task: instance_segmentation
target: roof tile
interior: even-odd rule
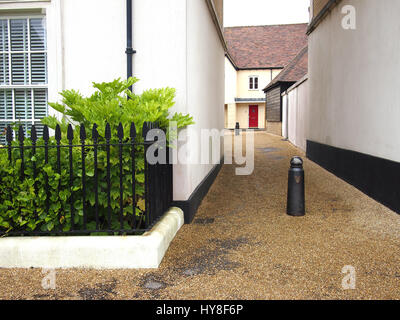
[[[305,46],[296,56],[278,75],[264,90],[266,90],[272,87],[279,82],[296,82],[302,79],[308,72],[308,46]]]
[[[282,68],[286,66],[307,43],[307,37],[306,33],[308,24],[289,24],[287,25],[271,25],[263,26],[233,27],[225,28],[224,31],[229,53],[239,69],[276,68]]]

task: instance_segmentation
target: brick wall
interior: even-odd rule
[[[267,120],[266,126],[266,130],[268,133],[275,134],[275,135],[282,136],[282,122],[268,122]]]

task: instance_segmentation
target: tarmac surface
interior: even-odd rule
[[[304,153],[279,137],[258,132],[255,141],[255,170],[252,176],[236,176],[234,165],[224,165],[219,175],[199,209],[193,224],[183,226],[172,243],[159,269],[155,270],[56,270],[56,289],[44,289],[41,285],[46,274],[39,269],[18,270],[0,269],[0,299],[253,299],[257,300],[272,299],[400,299],[400,216],[305,158],[306,200],[307,216],[294,218],[286,215],[287,178],[290,159],[298,154],[304,158]],[[355,289],[343,289],[342,282],[350,277],[349,270],[355,271]]]

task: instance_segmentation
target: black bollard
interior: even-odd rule
[[[288,187],[287,204],[287,214],[291,216],[305,216],[305,186],[304,179],[303,160],[299,157],[294,157],[291,161],[291,167],[289,171]]]
[[[240,135],[240,125],[238,121],[236,124],[235,130],[235,134],[236,136]]]

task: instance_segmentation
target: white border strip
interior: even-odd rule
[[[282,96],[286,95],[287,94],[295,89],[305,82],[308,81],[308,75],[307,73],[304,77],[294,84],[284,92],[283,91]]]
[[[0,268],[45,268],[49,269],[70,268],[117,269],[158,268],[171,242],[184,223],[184,215],[182,210],[178,208],[171,208],[155,226],[152,230],[141,236],[101,236],[73,237],[12,237],[0,239]]]

